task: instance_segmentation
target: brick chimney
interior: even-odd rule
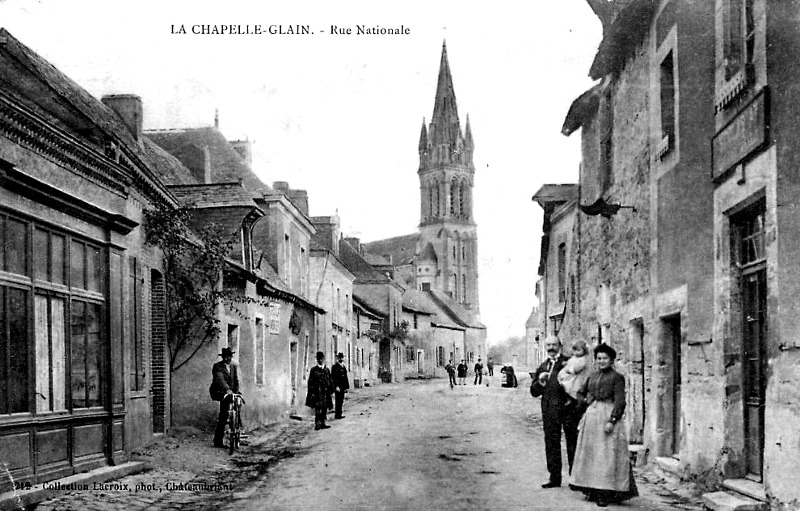
[[[142,102],[140,97],[132,94],[120,94],[116,95],[109,95],[103,96],[101,100],[103,104],[117,113],[137,142],[141,140],[142,136],[143,116],[143,109]]]
[[[309,216],[308,194],[306,190],[298,189],[291,189],[288,182],[284,181],[273,181],[273,187],[275,191],[282,194],[290,200],[304,215]]]
[[[338,256],[339,255],[340,225],[340,221],[338,215],[330,216],[311,217],[312,223],[317,231],[313,238],[317,242]]]

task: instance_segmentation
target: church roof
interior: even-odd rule
[[[403,266],[411,264],[413,262],[416,250],[417,242],[420,235],[416,233],[371,242],[362,244],[366,251],[372,255],[381,256],[391,256],[393,266]],[[377,261],[372,264],[379,264]],[[388,262],[382,264],[387,264]]]
[[[438,261],[438,257],[432,243],[428,242],[420,253],[419,258],[420,261],[431,261],[436,262]]]

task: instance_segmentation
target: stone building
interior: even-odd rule
[[[248,402],[246,427],[254,427],[302,411],[306,374],[317,347],[325,311],[310,300],[310,243],[315,230],[308,216],[306,192],[292,189],[284,182],[275,182],[271,188],[259,180],[246,163],[249,151],[244,143],[230,144],[219,130],[217,118],[214,127],[146,131],[146,136],[184,163],[191,172],[192,184],[169,186],[183,202],[194,205],[197,227],[212,223],[222,226],[240,241],[233,246],[223,284],[233,297],[234,305],[220,307],[221,334],[215,343],[202,347],[191,358],[173,371],[173,414],[176,424],[188,424],[203,428],[213,425],[216,412],[213,402],[198,408],[197,402],[208,401],[206,386],[197,384],[210,379],[210,367],[217,361],[222,346],[235,350],[234,360],[239,366],[240,387]]]
[[[365,260],[363,246],[357,238],[345,238],[339,245],[339,258],[344,265],[355,277],[353,284],[353,296],[362,308],[381,319],[372,325],[368,334],[377,344],[377,377],[384,382],[402,381],[405,352],[405,342],[397,334],[402,322],[401,312],[403,287],[381,272],[377,270]]]
[[[38,483],[101,466],[125,462],[131,450],[143,445],[170,426],[170,394],[164,326],[164,289],[160,255],[144,242],[143,210],[156,203],[177,205],[178,201],[161,180],[164,173],[183,172],[181,163],[162,152],[141,133],[141,101],[135,96],[111,96],[99,101],[3,29],[0,31],[0,459],[15,480]]]
[[[798,227],[797,143],[792,135],[800,118],[792,95],[798,84],[795,67],[788,65],[800,42],[791,20],[800,14],[795,4],[759,0],[590,2],[603,25],[603,39],[589,74],[600,82],[571,104],[562,132],[582,131],[582,159],[574,234],[571,240],[574,263],[567,270],[575,280],[575,315],[566,314],[560,333],[613,344],[621,354],[617,366],[627,373],[629,402],[627,422],[632,437],[660,467],[729,494],[712,491],[706,495],[706,505],[719,510],[725,498],[743,505],[796,509],[800,495],[792,477],[799,449],[789,438],[796,435],[800,405],[792,383],[797,375],[797,276],[792,264],[800,249],[792,234]],[[559,271],[548,265],[544,274]]]
[[[344,365],[351,369],[356,360],[357,348],[353,334],[354,311],[353,298],[353,284],[355,277],[339,259],[340,232],[338,215],[326,217],[312,217],[311,219],[316,231],[311,243],[311,288],[314,294],[314,302],[327,311],[320,324],[319,338],[319,349],[324,352],[332,364],[336,354],[342,352],[345,356]],[[349,376],[355,378],[352,369]]]

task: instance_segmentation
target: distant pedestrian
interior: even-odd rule
[[[463,359],[462,359],[460,363],[457,367],[458,381],[458,385],[466,385],[465,381],[466,381],[467,372],[468,368]]]
[[[315,410],[315,430],[326,429],[331,426],[325,425],[327,410],[334,408],[331,396],[333,389],[330,370],[325,365],[325,354],[319,350],[316,354],[317,365],[311,368],[309,373],[307,395],[305,404]]]
[[[638,495],[629,457],[627,432],[622,419],[626,407],[625,390],[625,378],[612,367],[617,352],[607,344],[600,344],[594,349],[596,367],[596,371],[590,375],[579,393],[579,399],[585,400],[589,407],[581,421],[574,464],[570,479],[570,489],[582,491],[600,507],[606,507],[608,503],[616,503]]]
[[[456,382],[456,370],[454,366],[453,365],[452,361],[453,360],[449,361],[445,367],[446,372],[447,371],[449,379],[449,384],[452,390]]]
[[[239,393],[238,366],[232,362],[234,351],[227,347],[222,349],[219,355],[223,360],[212,365],[212,383],[210,389],[210,393],[213,400],[220,402],[220,408],[214,435],[213,443],[214,447],[225,448],[223,439],[226,425],[228,421],[229,407],[234,393]]]
[[[501,373],[505,375],[505,383],[501,386],[508,388],[518,388],[518,381],[515,375],[514,368],[510,365],[506,365],[501,369]]]
[[[489,357],[486,366],[487,366],[488,374],[489,377],[493,377],[493,372],[494,364],[492,358],[493,357]]]
[[[481,363],[481,358],[479,358],[477,363],[475,364],[474,368],[475,376],[474,381],[474,385],[477,385],[482,384],[483,378],[482,380],[483,374],[483,366]]]
[[[331,369],[331,376],[334,389],[335,415],[335,419],[341,419],[345,417],[342,414],[342,409],[345,393],[347,393],[349,388],[349,383],[347,370],[343,363],[344,356],[341,352],[336,355],[336,361]]]

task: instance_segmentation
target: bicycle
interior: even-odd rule
[[[229,454],[232,455],[235,450],[239,448],[242,432],[241,407],[246,403],[240,393],[234,393],[229,403],[228,422],[229,448]]]

